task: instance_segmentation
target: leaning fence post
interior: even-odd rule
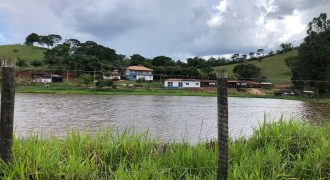
[[[10,59],[6,58],[1,58],[2,73],[1,100],[0,133],[0,157],[4,162],[8,163],[12,161],[12,150],[13,128],[14,111],[15,91],[15,62]]]
[[[220,180],[226,180],[228,176],[228,110],[227,83],[227,72],[223,70],[224,71],[217,72],[217,97],[218,119],[218,124],[217,122],[218,128],[218,164],[217,179]]]

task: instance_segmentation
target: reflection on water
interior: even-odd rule
[[[16,94],[15,127],[16,134],[23,137],[32,132],[38,133],[41,132],[58,136],[65,136],[68,129],[87,130],[93,135],[98,129],[105,128],[122,131],[126,128],[130,128],[137,132],[145,132],[147,129],[153,136],[157,136],[162,141],[171,141],[169,140],[181,141],[184,139],[193,143],[217,137],[217,122],[216,97],[186,97],[164,96],[121,96],[99,95],[58,95],[36,94]],[[231,137],[236,138],[240,136],[250,136],[254,128],[264,121],[266,116],[267,121],[278,121],[282,116],[287,119],[292,118],[312,121],[318,117],[330,116],[320,108],[313,108],[313,105],[298,101],[273,99],[249,98],[229,98],[229,132]]]

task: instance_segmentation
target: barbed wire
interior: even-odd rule
[[[56,71],[60,71],[64,73],[71,72],[76,72],[95,73],[104,75],[110,72],[98,71],[76,70],[55,69],[24,69],[26,70],[22,70],[22,72],[31,72],[29,73],[41,71],[42,72],[47,71],[51,72]],[[180,74],[176,75],[158,74],[153,74],[151,75],[165,78],[171,78],[180,77],[190,79],[210,80],[216,80],[216,77],[208,76],[196,75],[198,76],[186,75]],[[280,82],[304,82],[309,83],[307,82],[324,83],[330,83],[330,80],[321,80],[305,79],[293,80],[289,79],[277,78],[266,78],[265,81]],[[241,78],[237,81],[260,81],[263,79],[259,78]],[[230,82],[230,80],[236,80],[238,79],[234,79],[228,78]],[[325,74],[330,74],[330,73],[322,73]],[[146,74],[139,74],[142,75],[148,75]],[[1,68],[0,71],[1,73]]]

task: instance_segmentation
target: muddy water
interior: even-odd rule
[[[115,131],[122,131],[129,127],[132,132],[144,132],[148,129],[152,136],[159,138],[160,141],[180,141],[185,140],[194,143],[215,138],[217,135],[217,120],[216,97],[186,97],[164,96],[127,96],[95,95],[60,95],[38,94],[16,94],[15,122],[15,131],[18,136],[24,137],[28,135],[32,132],[37,133],[41,132],[47,135],[65,136],[68,129],[85,130],[94,135],[98,129],[111,129]],[[312,122],[319,121],[319,119],[330,119],[330,113],[326,113],[325,108],[319,108],[319,105],[313,105],[298,101],[273,99],[251,98],[229,98],[229,132],[231,137],[236,138],[240,136],[250,136],[255,128],[266,119],[268,121],[278,121],[282,116],[286,119],[292,118]]]

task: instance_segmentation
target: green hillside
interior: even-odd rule
[[[0,45],[0,57],[9,57],[13,58],[18,57],[27,61],[27,62],[29,65],[31,61],[36,59],[39,60],[43,60],[44,56],[44,51],[47,49],[38,47],[23,45]],[[16,52],[14,52],[14,50],[19,50]]]
[[[270,57],[265,58],[260,62],[256,60],[252,61],[248,62],[254,64],[257,66],[261,68],[262,76],[266,76],[268,81],[275,83],[285,83],[290,82],[291,76],[291,72],[289,68],[286,65],[284,61],[287,57],[293,56],[297,55],[298,51],[297,50],[293,50],[293,51],[288,52],[278,55]],[[227,70],[229,78],[234,78],[233,69],[236,64],[230,64],[232,65],[228,65],[215,67],[216,70]]]

